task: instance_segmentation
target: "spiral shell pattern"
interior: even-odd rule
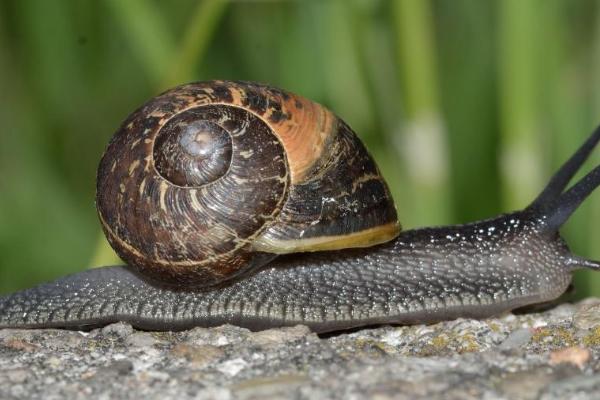
[[[278,250],[279,242],[300,240],[306,231],[312,229],[319,243],[319,222],[325,220],[329,235],[340,235],[338,226],[348,226],[348,222],[332,223],[321,210],[321,197],[311,189],[319,189],[319,176],[328,176],[330,182],[341,181],[331,165],[334,157],[324,154],[331,148],[346,151],[357,161],[367,157],[372,163],[355,169],[366,177],[354,191],[367,190],[369,200],[362,208],[370,210],[372,205],[382,203],[384,211],[372,217],[379,220],[381,214],[387,227],[386,236],[397,233],[394,208],[386,185],[380,178],[376,167],[360,143],[358,153],[343,143],[354,135],[328,110],[304,98],[266,86],[243,82],[211,81],[177,87],[151,100],[129,116],[111,140],[99,166],[97,184],[97,209],[107,238],[122,260],[162,282],[188,286],[212,286],[268,262]],[[370,232],[372,212],[368,218],[356,218],[356,230]],[[308,195],[315,197],[310,215],[303,215],[303,205]],[[268,230],[271,238],[262,248],[256,244]],[[328,192],[343,192],[332,183]],[[288,222],[273,230],[285,218]]]

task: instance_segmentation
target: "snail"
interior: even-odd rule
[[[89,329],[121,320],[148,330],[178,330],[229,323],[255,330],[298,324],[305,324],[318,333],[371,325],[428,323],[460,317],[485,318],[526,305],[550,301],[563,293],[571,282],[571,272],[577,268],[600,269],[600,262],[573,255],[558,230],[600,183],[599,166],[567,190],[567,185],[600,140],[600,127],[556,173],[538,197],[525,209],[484,220],[460,225],[401,230],[390,192],[370,154],[348,125],[324,107],[295,94],[251,82],[213,81],[181,85],[152,99],[128,117],[111,140],[98,168],[96,200],[100,222],[111,245],[127,265],[88,270],[0,298],[0,327]]]

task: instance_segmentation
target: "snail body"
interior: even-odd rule
[[[86,329],[122,320],[144,329],[172,330],[229,323],[254,329],[306,323],[317,333],[383,323],[403,324],[436,321],[460,317],[485,317],[522,306],[556,299],[568,287],[575,267],[600,268],[600,263],[572,255],[557,230],[600,183],[599,166],[568,190],[566,186],[600,140],[598,129],[555,175],[535,201],[523,210],[468,224],[401,231],[389,191],[373,160],[351,129],[326,109],[299,96],[255,83],[214,81],[182,86],[156,97],[130,116],[112,139],[99,166],[97,203],[101,222],[111,244],[128,265],[93,269],[0,298],[0,327],[56,327]]]

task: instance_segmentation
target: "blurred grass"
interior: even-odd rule
[[[399,129],[392,139],[398,154],[404,158],[408,178],[399,196],[403,196],[412,211],[410,215],[414,220],[406,220],[409,226],[419,225],[446,224],[450,222],[450,211],[452,207],[452,199],[449,194],[448,185],[449,175],[447,133],[439,102],[439,88],[434,36],[434,24],[431,3],[419,0],[395,0],[394,5],[394,25],[396,32],[397,53],[400,88],[402,95],[404,108],[404,116]]]
[[[540,103],[538,95],[539,77],[544,66],[540,61],[537,51],[542,46],[546,46],[545,38],[540,35],[541,27],[544,22],[544,18],[539,19],[544,10],[543,0],[504,0],[499,3],[499,84],[501,143],[500,166],[504,205],[512,209],[519,208],[536,195],[537,188],[543,186],[542,159],[543,153],[536,151],[541,141],[542,134],[537,111]]]
[[[142,102],[170,86],[188,81],[220,78],[256,80],[283,87],[327,105],[354,127],[373,153],[390,184],[405,228],[467,221],[522,207],[537,193],[553,171],[568,157],[600,120],[600,6],[596,0],[503,0],[484,2],[477,0],[359,0],[310,2],[274,1],[178,0],[171,2],[132,0],[77,1],[7,0],[0,2],[0,162],[0,291],[7,292],[97,264],[112,263],[111,254],[99,243],[99,228],[94,209],[94,171],[107,141],[122,120]],[[563,231],[572,248],[579,254],[600,259],[600,194],[596,194],[578,211]],[[600,294],[600,274],[584,272],[576,277],[578,295]]]

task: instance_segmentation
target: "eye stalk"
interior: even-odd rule
[[[600,125],[576,152],[555,174],[541,193],[526,209],[544,221],[544,230],[549,234],[556,233],[582,203],[600,184],[600,165],[595,168],[570,188],[566,189],[569,183],[600,141]]]
[[[570,217],[578,208],[600,185],[600,166],[596,167],[571,187],[567,189],[569,183],[590,155],[600,141],[600,126],[595,129],[587,140],[575,153],[555,174],[541,193],[530,205],[525,211],[533,215],[532,219],[538,220],[543,234],[549,238],[557,237],[559,229],[567,222]],[[569,253],[566,257],[566,265],[572,269],[580,267],[594,269],[600,269],[600,262],[583,258]]]

